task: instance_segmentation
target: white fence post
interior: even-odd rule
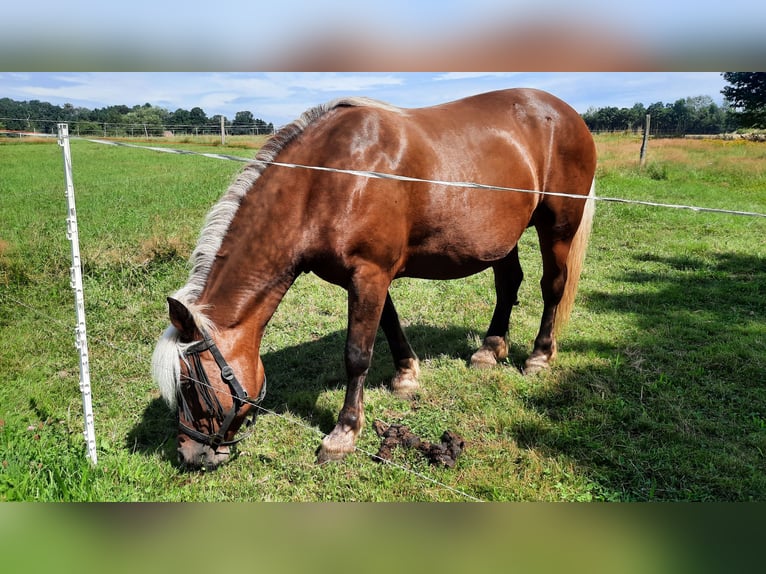
[[[86,328],[78,227],[76,214],[71,156],[69,142],[68,123],[58,123],[58,143],[63,149],[64,165],[68,211],[67,222],[67,236],[71,243],[72,258],[71,277],[71,285],[74,291],[75,299],[76,324],[75,345],[79,352],[80,368],[80,385],[85,423],[84,435],[87,448],[88,456],[93,464],[97,464],[97,456],[90,381],[90,372]]]

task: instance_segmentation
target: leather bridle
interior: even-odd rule
[[[187,347],[181,354],[186,365],[188,374],[182,376],[182,382],[187,381],[194,387],[199,398],[206,405],[208,412],[218,423],[218,430],[214,433],[206,434],[185,424],[179,415],[179,425],[183,432],[193,439],[215,449],[219,446],[229,446],[237,443],[251,434],[259,411],[258,406],[266,395],[266,380],[264,375],[264,382],[259,394],[255,399],[250,399],[213,340],[204,328],[201,332],[203,339]],[[211,384],[202,364],[200,356],[205,351],[210,352],[220,370],[222,380],[228,385],[233,402],[232,406],[226,413],[217,397],[217,392]],[[253,406],[245,423],[249,430],[237,438],[226,441],[224,438],[239,411],[245,403]],[[194,421],[192,413],[180,384],[177,391],[179,404],[187,421]]]

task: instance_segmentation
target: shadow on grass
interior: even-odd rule
[[[152,400],[147,406],[142,414],[141,420],[127,435],[125,441],[125,447],[131,451],[148,455],[160,452],[163,458],[175,463],[177,459],[175,439],[177,430],[176,415],[170,410],[162,399],[158,398]]]
[[[339,389],[345,392],[346,380],[343,355],[345,344],[345,331],[337,331],[312,341],[263,354],[262,359],[269,378],[269,393],[263,406],[278,413],[291,412],[303,418],[310,424],[317,425],[322,432],[327,433],[332,430],[337,420],[340,404],[335,408],[325,408],[317,404],[319,395],[329,389]],[[440,328],[422,325],[410,325],[405,330],[412,347],[420,357],[443,355],[460,358],[468,361],[474,350],[470,338],[470,330],[458,327]],[[387,342],[379,330],[372,363],[365,385],[366,389],[387,388],[395,372]]]
[[[345,331],[336,331],[316,339],[274,351],[264,351],[262,358],[268,379],[268,391],[262,405],[266,409],[281,414],[289,412],[304,418],[307,424],[318,426],[322,432],[329,433],[336,423],[338,411],[317,405],[319,396],[328,389],[338,388],[345,389],[346,381],[343,357],[345,342]],[[175,463],[177,458],[175,441],[177,429],[176,416],[161,399],[154,399],[146,407],[139,423],[127,434],[125,446],[135,452],[152,455],[160,449],[164,458]],[[455,328],[441,329],[428,326],[413,325],[406,329],[407,335],[416,352],[431,354],[444,354],[469,359],[473,351],[467,329]],[[376,340],[373,362],[367,379],[366,388],[386,387],[394,373],[393,362],[385,339],[380,331]]]
[[[766,319],[766,261],[759,257],[729,253],[714,258],[637,256],[635,269],[617,279],[626,286],[625,293],[589,293],[587,307],[594,313],[618,314],[626,330],[564,346],[569,353],[599,356],[596,367],[577,367],[558,373],[557,382],[526,397],[526,406],[542,415],[513,429],[519,445],[571,457],[599,487],[602,497],[621,500],[706,500],[737,501],[766,499]]]
[[[506,430],[521,449],[534,449],[542,456],[570,460],[589,481],[594,499],[633,501],[654,500],[735,501],[766,500],[766,306],[766,260],[741,254],[724,254],[715,258],[636,256],[634,269],[612,279],[625,288],[619,292],[590,292],[582,303],[597,321],[603,316],[604,330],[588,337],[562,339],[561,347],[567,358],[537,381],[502,397],[509,407],[518,400],[530,416],[519,416]],[[339,406],[323,406],[318,398],[328,389],[345,389],[343,355],[345,332],[337,331],[290,347],[264,351],[263,359],[269,379],[269,391],[262,406],[277,413],[289,412],[328,433],[334,426]],[[473,334],[466,328],[411,325],[405,329],[415,351],[422,357],[445,355],[468,361],[474,349]],[[128,446],[140,452],[153,453],[160,447],[169,459],[174,459],[175,420],[161,401],[150,402],[140,422],[127,437]],[[366,388],[387,386],[394,371],[385,339],[380,334]],[[512,344],[512,364],[524,360],[523,346]],[[499,498],[505,497],[503,485],[498,481]]]

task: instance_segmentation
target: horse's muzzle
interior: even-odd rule
[[[230,450],[229,446],[219,446],[215,449],[205,444],[194,441],[185,437],[179,437],[179,445],[177,450],[180,464],[186,470],[212,470],[227,461],[230,455]]]

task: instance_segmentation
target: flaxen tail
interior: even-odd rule
[[[554,332],[559,335],[568,321],[573,307],[582,268],[592,228],[593,219],[595,211],[595,178],[589,192],[588,198],[585,202],[585,207],[579,227],[572,241],[567,261],[567,279],[563,296],[557,308],[554,326]]]

